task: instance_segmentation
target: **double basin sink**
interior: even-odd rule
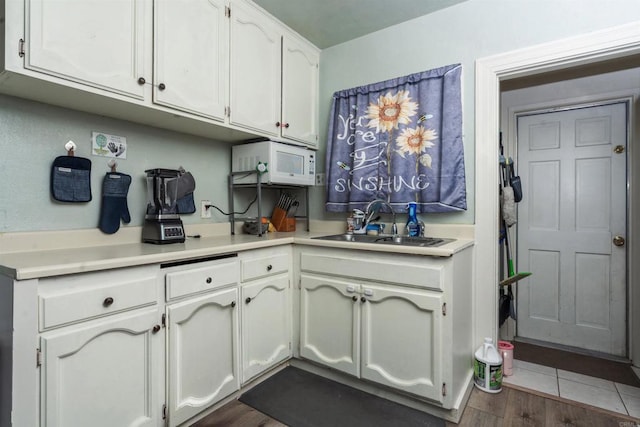
[[[398,235],[376,235],[378,236],[362,234],[337,234],[335,235],[313,237],[313,239],[336,241],[381,244],[401,246],[428,247],[438,247],[454,241],[456,239],[425,237]]]

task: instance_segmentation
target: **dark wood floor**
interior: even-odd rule
[[[496,394],[489,394],[474,388],[458,426],[471,427],[543,426],[616,427],[635,427],[640,420],[559,398],[530,392],[510,386],[504,386],[501,392]],[[231,402],[197,423],[192,427],[280,427],[285,425],[236,400]],[[447,422],[447,427],[451,427],[457,424]]]

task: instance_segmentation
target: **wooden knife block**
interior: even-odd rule
[[[288,232],[296,230],[296,221],[295,217],[286,217],[286,211],[278,207],[275,207],[272,214],[271,218],[271,222],[274,226],[277,231]]]

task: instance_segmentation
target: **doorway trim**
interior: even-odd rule
[[[640,54],[640,21],[600,31],[483,58],[476,60],[475,81],[475,175],[476,179],[475,198],[475,287],[474,300],[475,346],[480,344],[484,336],[498,338],[497,304],[498,300],[498,202],[498,169],[497,165],[500,111],[500,81],[615,59]],[[630,304],[640,308],[640,292],[635,292],[635,277],[640,273],[634,265],[629,268],[629,282],[631,298]],[[640,354],[640,340],[630,339],[630,359],[635,354]],[[640,318],[629,318],[629,330],[640,331]],[[633,220],[637,223],[629,222],[629,234],[640,228],[640,220]],[[629,170],[629,182],[636,183],[640,178]],[[638,212],[633,205],[640,202],[631,195],[629,202],[633,211]],[[638,156],[640,151],[629,148],[629,156]],[[630,238],[629,259],[633,256],[633,243]],[[634,138],[632,132],[631,145]]]

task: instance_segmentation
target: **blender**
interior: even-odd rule
[[[179,170],[164,169],[158,168],[146,170],[147,180],[147,205],[144,225],[142,231],[142,241],[146,243],[162,244],[171,243],[181,243],[185,241],[185,236],[183,224],[178,214],[177,200],[178,180],[180,174]]]

